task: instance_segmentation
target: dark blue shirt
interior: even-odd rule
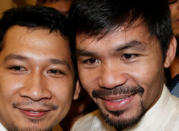
[[[179,74],[175,76],[172,80],[170,86],[172,90],[171,89],[171,93],[175,96],[179,97]]]

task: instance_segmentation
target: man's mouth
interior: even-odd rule
[[[102,96],[101,99],[103,99],[107,101],[120,101],[129,97],[135,94],[136,93],[130,93],[126,94],[122,94],[112,95],[106,96]]]
[[[135,98],[133,97],[137,94],[124,94],[126,95],[114,96],[110,96],[104,97],[101,99],[104,106],[108,111],[120,111],[125,109],[125,107],[126,109],[129,104],[130,106],[130,102]]]
[[[19,109],[20,111],[21,112],[26,116],[30,118],[37,119],[44,117],[46,114],[50,112],[50,110],[44,109],[35,109],[37,110],[31,109],[27,109],[23,108],[25,109]]]
[[[57,109],[57,106],[53,104],[37,103],[29,102],[26,102],[22,103],[14,103],[13,106],[14,108],[19,110],[20,112],[21,113],[26,117],[30,119],[41,119],[43,118],[48,114],[53,111]]]
[[[119,111],[127,109],[127,107],[129,107],[131,103],[131,102],[137,94],[142,95],[144,92],[144,88],[140,86],[119,86],[112,89],[104,88],[106,89],[98,89],[93,91],[92,94],[93,97],[97,99],[96,100],[102,101],[103,106],[109,111]],[[96,103],[100,104],[98,102]]]

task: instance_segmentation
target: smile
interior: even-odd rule
[[[46,114],[47,114],[48,111],[38,111],[26,110],[22,110],[22,111],[26,116],[36,118],[40,118],[44,116]]]
[[[27,118],[34,119],[40,119],[46,116],[48,112],[49,114],[50,110],[44,109],[27,109],[23,108],[25,109],[20,109],[18,108],[22,114],[26,116]]]
[[[124,110],[131,102],[134,98],[135,94],[127,94],[129,95],[116,96],[112,96],[104,97],[104,99],[102,99],[102,102],[105,108],[110,111],[117,111]]]

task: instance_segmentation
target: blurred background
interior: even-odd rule
[[[26,5],[35,5],[36,4],[36,0],[0,0],[0,18],[2,16],[2,12],[10,8],[14,7],[18,7]]]

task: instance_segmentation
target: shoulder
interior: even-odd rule
[[[7,131],[4,126],[0,123],[0,131]]]
[[[170,103],[174,105],[174,106],[179,107],[179,84],[178,82],[177,86],[174,87],[170,94],[169,96],[168,94],[169,102]],[[179,110],[178,109],[178,111],[179,111]]]
[[[173,88],[171,92],[173,95],[179,97],[179,82],[177,82],[175,86]]]
[[[168,107],[168,113],[167,114],[170,122],[168,123],[172,122],[173,125],[177,125],[178,129],[179,127],[179,123],[178,125],[179,121],[179,109],[178,111],[179,107],[179,98],[171,94],[170,95],[169,97],[168,95],[169,100],[167,104],[166,102],[166,106]]]
[[[172,79],[170,84],[169,87],[170,88],[172,89],[171,92],[173,95],[179,97],[179,74],[177,75]]]
[[[106,123],[104,121],[101,116],[99,111],[97,110],[95,111],[90,113],[82,117],[75,122],[71,130],[72,131],[107,131],[111,130],[109,131],[114,131],[114,129]]]
[[[94,122],[97,123],[98,123],[99,119],[98,120],[99,112],[97,109],[96,111],[89,113],[86,115],[77,120],[74,124],[71,130],[72,131],[85,131],[87,129],[92,128]],[[84,128],[85,130],[83,130]]]

